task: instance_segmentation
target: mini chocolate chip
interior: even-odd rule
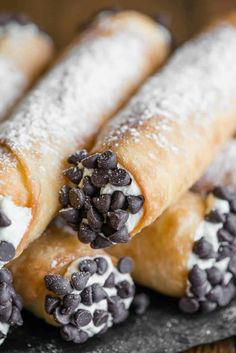
[[[74,315],[74,322],[75,324],[78,328],[81,327],[88,325],[92,320],[92,315],[89,310],[79,309]]]
[[[226,230],[222,228],[218,230],[217,235],[219,241],[222,242],[227,242],[231,243],[232,242],[234,238],[232,234]]]
[[[93,318],[93,322],[96,327],[98,327],[106,323],[108,319],[109,315],[107,311],[101,310],[95,310]]]
[[[62,338],[66,341],[74,341],[72,340],[76,337],[78,329],[73,325],[69,324],[64,326],[63,325],[60,329],[60,331]]]
[[[111,273],[105,281],[104,286],[104,288],[113,288],[115,285],[115,278],[114,273]]]
[[[192,269],[189,271],[188,278],[192,286],[197,286],[201,285],[206,282],[207,278],[207,274],[206,274],[205,270],[201,269],[197,264],[195,265],[194,265]]]
[[[97,160],[97,162],[98,168],[103,169],[113,169],[117,167],[117,161],[115,153],[109,150],[102,153]]]
[[[82,178],[83,174],[79,167],[71,167],[67,169],[63,172],[63,175],[67,178],[72,182],[75,184],[79,184]]]
[[[134,309],[134,312],[139,315],[143,315],[146,311],[148,306],[149,306],[150,302],[149,296],[148,295],[144,293],[139,293],[141,294],[137,294],[134,298],[132,305]]]
[[[81,330],[77,331],[75,338],[74,337],[73,342],[79,344],[83,343],[87,341],[89,337],[87,333],[85,331]]]
[[[235,198],[231,201],[230,202],[230,208],[231,212],[236,213],[236,199]]]
[[[10,318],[12,311],[12,306],[11,301],[10,303],[9,301],[5,303],[0,305],[0,321],[6,323]]]
[[[73,314],[80,303],[81,302],[81,298],[79,294],[68,294],[63,297],[63,305],[61,309],[61,313],[64,315],[69,315]]]
[[[143,205],[144,201],[144,197],[141,195],[137,196],[128,196],[127,199],[128,204],[128,208],[131,214],[135,214],[139,212],[141,209]]]
[[[105,225],[104,223],[101,229],[102,235],[103,233],[105,237],[110,237],[115,232],[114,229],[113,229],[106,223]]]
[[[114,243],[127,243],[130,239],[130,235],[129,237],[128,231],[126,226],[123,226],[123,227],[114,233],[108,239]]]
[[[13,280],[11,272],[7,268],[3,268],[1,269],[0,270],[0,282],[5,282],[9,284],[11,284]]]
[[[229,201],[230,200],[235,196],[235,192],[234,194],[233,190],[228,187],[220,186],[216,187],[212,190],[213,195],[218,198]]]
[[[224,306],[228,305],[235,295],[235,287],[233,283],[231,282],[229,282],[229,284],[227,286],[223,287],[223,294],[220,301],[219,300],[219,305],[220,307],[224,307]]]
[[[202,301],[204,302],[200,302],[200,310],[204,313],[208,313],[213,311],[217,308],[217,304],[216,302],[206,301]]]
[[[213,285],[219,284],[222,280],[223,276],[221,271],[216,267],[212,267],[208,269],[206,269],[207,277],[208,281]]]
[[[102,213],[107,213],[109,210],[111,202],[111,195],[107,194],[103,194],[97,197],[93,197],[92,201],[97,210]]]
[[[126,280],[119,282],[117,285],[117,294],[123,299],[127,298],[135,296],[134,295],[134,289],[133,285],[132,285],[127,281]]]
[[[91,196],[92,196],[96,193],[97,189],[93,184],[92,185],[91,178],[89,176],[85,176],[83,179],[83,191],[86,195]]]
[[[59,192],[59,200],[60,204],[64,207],[67,207],[69,203],[69,192],[71,188],[69,186],[65,185],[63,186],[62,187]]]
[[[182,297],[179,302],[179,306],[180,310],[186,313],[193,314],[191,313],[196,313],[199,309],[199,305],[200,307],[198,300],[194,298]]]
[[[81,293],[81,300],[82,304],[86,305],[87,306],[91,306],[93,303],[92,291],[92,287],[90,286],[86,287]]]
[[[92,169],[97,168],[97,160],[99,156],[100,158],[100,154],[96,154],[98,153],[91,155],[87,157],[82,160],[82,164],[85,168]]]
[[[9,289],[9,285],[5,282],[1,282],[3,283],[0,283],[0,303],[3,304],[10,300],[11,298],[11,293]]]
[[[234,255],[230,260],[229,262],[228,269],[235,277],[236,275],[236,256]]]
[[[109,180],[107,171],[102,169],[95,169],[91,177],[91,181],[94,186],[99,188],[103,187],[108,184]]]
[[[224,222],[226,218],[224,214],[221,213],[217,210],[213,210],[211,211],[205,216],[205,220],[212,223],[217,223]]]
[[[223,289],[222,288],[220,285],[217,285],[209,291],[206,296],[208,300],[212,301],[210,302],[214,302],[218,303],[221,302],[223,293]]]
[[[66,325],[70,323],[70,315],[68,315],[62,314],[61,309],[59,306],[57,307],[56,307],[53,313],[53,317],[56,322],[62,325]]]
[[[80,219],[80,215],[79,210],[70,207],[68,208],[60,209],[59,214],[66,222],[74,224],[78,223]]]
[[[224,228],[226,228],[231,234],[236,235],[236,215],[231,213],[227,215],[225,225],[224,223]]]
[[[99,234],[93,242],[91,242],[91,246],[93,249],[97,249],[106,248],[112,245],[112,242],[106,238],[105,238],[101,236]]]
[[[12,243],[5,241],[1,241],[0,244],[0,261],[7,262],[13,259],[15,255],[15,248]]]
[[[102,275],[106,272],[108,268],[108,264],[106,259],[102,257],[97,257],[93,260],[96,262],[97,266],[97,274]]]
[[[92,290],[93,302],[97,303],[106,298],[107,296],[106,292],[98,283],[94,283],[92,286]]]
[[[81,151],[77,151],[69,156],[67,160],[68,162],[69,163],[77,165],[77,163],[81,162],[82,160],[88,156],[88,154],[86,150],[79,150]]]
[[[87,215],[87,219],[90,227],[95,231],[99,231],[101,228],[103,224],[103,219],[102,215],[101,215],[92,207],[88,210]]]
[[[110,298],[108,301],[108,310],[111,314],[113,318],[113,319],[117,319],[122,313],[125,309],[125,306],[123,302],[121,300],[120,302],[119,296],[117,300],[117,298]]]
[[[122,191],[114,191],[111,198],[111,204],[110,209],[114,211],[115,210],[124,208],[126,203],[126,197],[123,193]]]
[[[107,217],[107,221],[110,226],[114,229],[117,230],[121,229],[125,224],[127,221],[129,217],[129,213],[127,211],[121,210],[115,210],[117,211],[109,212],[108,211]]]
[[[82,272],[88,272],[92,275],[96,273],[97,269],[97,265],[95,261],[91,259],[86,259],[82,261],[81,261],[79,265],[79,270]]]
[[[81,224],[79,230],[78,236],[80,241],[83,243],[90,243],[94,240],[96,239],[97,233],[92,230],[88,224],[82,223]]]
[[[91,275],[89,272],[74,272],[71,276],[71,281],[73,288],[74,288],[79,291],[83,290],[86,286],[89,279]]]
[[[200,258],[204,259],[208,259],[214,257],[214,253],[212,244],[207,241],[204,237],[203,237],[194,243],[193,248],[193,252],[199,256]]]
[[[15,306],[13,304],[12,309],[11,315],[8,321],[8,324],[11,326],[21,326],[23,325],[23,321],[20,310]]]
[[[203,298],[207,292],[208,288],[208,282],[204,282],[204,283],[198,286],[191,286],[191,291],[195,296],[199,298]]]
[[[119,168],[110,171],[109,178],[110,183],[115,186],[126,186],[130,184],[131,183],[131,179],[127,171],[123,169]]]
[[[11,221],[3,211],[4,210],[0,209],[0,227],[6,227],[10,226],[12,222]]]
[[[45,285],[48,290],[53,292],[57,294],[58,295],[64,295],[69,294],[72,292],[72,288],[69,281],[67,279],[60,275],[54,274],[50,274],[52,275],[46,275],[44,278]]]
[[[48,313],[50,315],[53,313],[56,308],[56,307],[60,306],[60,298],[54,297],[50,295],[47,295],[45,299],[45,305],[44,305],[46,313]]]
[[[119,272],[124,274],[129,273],[132,271],[133,266],[133,262],[131,258],[129,257],[123,257],[119,259],[117,266]]]
[[[85,196],[82,190],[78,188],[72,188],[69,192],[69,200],[72,207],[78,209],[82,208],[83,204],[84,206]]]

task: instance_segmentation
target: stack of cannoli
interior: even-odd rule
[[[25,307],[52,325],[59,326],[63,339],[80,344],[96,334],[101,334],[114,324],[125,320],[134,297],[134,285],[131,274],[136,282],[168,295],[178,297],[180,309],[187,313],[208,312],[228,304],[236,294],[236,262],[234,251],[236,244],[236,170],[228,159],[236,158],[234,135],[236,128],[236,11],[204,29],[201,34],[178,49],[161,69],[148,78],[165,60],[170,50],[170,34],[167,30],[144,15],[131,11],[101,13],[63,54],[57,63],[32,91],[15,112],[0,128],[1,159],[0,182],[0,261],[13,275],[15,289],[22,297]],[[55,216],[60,217],[48,226]]]

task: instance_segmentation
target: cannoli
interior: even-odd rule
[[[66,159],[68,155],[78,148],[88,147],[103,122],[111,116],[137,87],[145,77],[165,59],[169,49],[169,39],[168,32],[149,18],[133,11],[128,11],[99,17],[85,32],[80,35],[63,55],[61,59],[53,69],[47,74],[22,103],[10,119],[2,124],[0,130],[0,260],[3,265],[21,253],[28,244],[42,233],[59,208],[58,193],[64,182],[62,172],[66,165]],[[75,181],[79,179],[78,168],[73,168],[68,171],[68,175]],[[69,161],[83,157],[83,151],[81,155],[71,156]],[[70,215],[74,220],[77,216],[76,212],[72,211]]]
[[[130,256],[135,262],[133,277],[139,283],[168,295],[181,298],[179,305],[184,312],[193,313],[199,311],[208,312],[228,304],[236,294],[235,282],[236,278],[236,258],[235,254],[236,246],[236,192],[226,187],[215,187],[209,194],[205,196],[189,192],[182,197],[177,203],[164,212],[158,220],[144,230],[128,244],[122,245],[116,245],[108,249],[109,253],[116,256]]]
[[[234,63],[236,55],[236,22],[233,15],[225,20],[213,26],[178,50],[162,70],[149,79],[123,110],[102,129],[89,156],[78,162],[73,159],[74,167],[81,171],[77,181],[70,174],[71,168],[65,171],[68,181],[67,185],[61,190],[63,208],[61,212],[73,227],[79,229],[80,240],[91,244],[92,248],[104,248],[116,243],[125,243],[134,235],[153,222],[167,207],[178,199],[199,178],[213,158],[219,148],[233,133],[235,128],[236,101],[236,71]],[[67,215],[72,212],[79,214],[77,220],[73,220]]]
[[[126,319],[128,315],[128,311],[134,296],[134,285],[129,273],[133,267],[130,258],[122,257],[118,262],[106,254],[103,250],[97,251],[92,250],[89,246],[78,242],[76,235],[54,224],[48,228],[44,235],[31,244],[20,256],[8,265],[14,277],[14,282],[16,289],[23,299],[24,306],[36,315],[52,325],[59,326],[62,337],[67,341],[72,341],[76,343],[83,343],[90,337],[104,332],[114,324],[119,323]]]
[[[25,91],[42,71],[52,58],[54,50],[53,42],[47,34],[43,32],[34,24],[28,21],[24,15],[20,14],[10,14],[2,13],[0,17],[0,94],[1,98],[0,103],[0,120],[2,120]]]

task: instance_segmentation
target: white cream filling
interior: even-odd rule
[[[105,273],[102,275],[95,274],[90,277],[86,285],[86,287],[91,285],[95,283],[103,287],[106,280],[112,272],[114,274],[115,280],[115,284],[125,280],[133,285],[132,277],[128,274],[121,274],[113,264],[110,258],[111,257],[98,255],[94,257],[89,257],[85,256],[78,259],[71,263],[66,272],[64,276],[70,280],[72,274],[79,271],[79,265],[83,260],[94,259],[97,257],[103,257],[107,261],[108,267]],[[112,327],[113,323],[112,317],[110,313],[108,313],[109,317],[107,323],[97,327],[94,325],[93,320],[87,325],[81,328],[86,332],[90,338],[91,337],[97,334],[102,331],[105,326]],[[107,300],[105,299],[97,303],[94,303],[90,306],[83,305],[82,303],[79,304],[77,309],[84,309],[90,311],[93,317],[95,310],[103,310],[108,311]],[[109,297],[117,295],[117,290],[114,286],[113,288],[103,288],[106,292]],[[133,298],[120,299],[124,304],[127,310],[130,306]],[[82,292],[74,289],[72,293],[78,294]]]
[[[32,213],[30,208],[18,206],[13,202],[10,196],[0,196],[0,208],[4,213],[11,221],[11,225],[7,227],[0,227],[0,241],[6,241],[14,245],[16,250],[25,233],[28,227],[32,217]],[[0,262],[0,267],[4,264]]]
[[[10,327],[7,323],[4,323],[0,322],[0,330],[3,334],[7,335],[8,332]],[[0,345],[4,342],[5,338],[2,338],[0,341]]]
[[[34,24],[33,23],[21,24],[16,21],[8,21],[10,22],[2,26],[0,26],[0,36],[3,37],[7,36],[19,38],[23,36],[34,36],[38,35],[39,31],[39,28]]]
[[[231,273],[227,271],[227,269],[230,259],[231,258],[227,257],[222,260],[218,261],[214,258],[208,259],[201,259],[195,254],[192,251],[189,256],[188,263],[188,270],[190,271],[194,265],[198,265],[202,269],[206,270],[214,266],[218,268],[222,272],[223,276],[223,280],[224,284],[228,284],[232,277]],[[213,223],[206,221],[208,220],[203,220],[200,224],[196,231],[194,238],[194,243],[198,240],[203,237],[211,244],[216,253],[221,245],[218,239],[217,234],[218,230],[222,228],[223,224],[222,222],[217,223]],[[211,210],[216,210],[222,213],[228,213],[230,209],[228,201],[224,200],[214,197],[214,203]],[[187,295],[192,296],[190,287],[190,283],[188,280],[187,287]],[[212,287],[209,283],[207,293]],[[208,196],[212,198],[212,195]]]

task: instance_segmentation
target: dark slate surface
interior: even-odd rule
[[[174,300],[169,300],[153,293],[149,293],[151,297],[151,305],[147,311],[143,316],[137,316],[132,314],[124,324],[110,329],[104,335],[92,339],[80,346],[62,341],[59,336],[58,330],[47,325],[25,312],[24,315],[25,323],[24,327],[14,330],[8,337],[8,339],[1,348],[1,353],[73,353],[77,352],[84,353],[169,353],[180,352],[194,346],[219,340],[236,335],[236,300],[228,307],[213,313],[204,316],[198,315],[187,316],[180,313]]]

